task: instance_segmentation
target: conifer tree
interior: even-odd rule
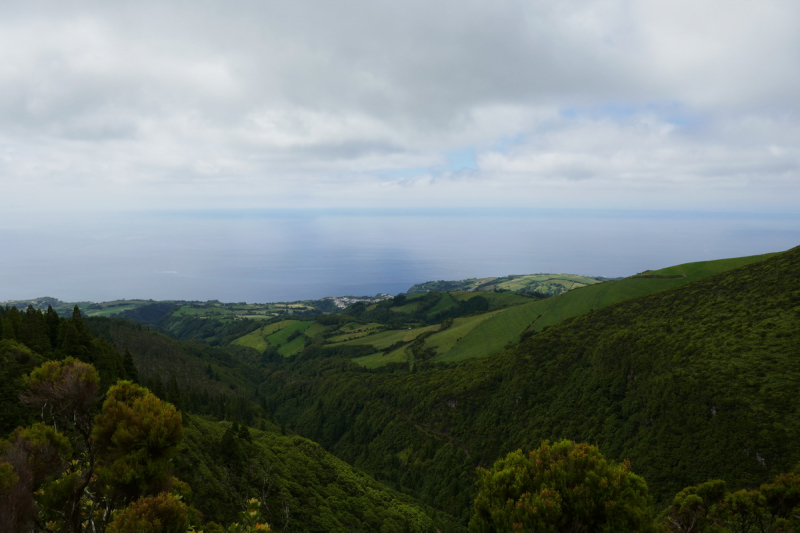
[[[172,374],[169,381],[167,385],[166,394],[166,400],[173,404],[179,410],[183,411],[184,409],[182,397],[180,389],[178,385],[177,380],[174,374]]]
[[[44,317],[51,346],[54,350],[57,346],[59,325],[61,320],[57,313],[53,309],[49,304]]]
[[[26,311],[21,317],[19,336],[21,342],[36,352],[42,354],[48,354],[51,350],[51,345],[42,313],[29,305]]]
[[[128,348],[125,348],[123,359],[123,366],[125,374],[127,379],[135,383],[139,384],[140,382],[138,371],[134,363],[132,355]]]

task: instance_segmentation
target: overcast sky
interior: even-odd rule
[[[796,0],[713,0],[343,1],[68,1],[4,0],[0,5],[0,208],[9,212],[36,209],[146,209],[372,206],[524,206],[798,212],[800,197],[800,3]]]

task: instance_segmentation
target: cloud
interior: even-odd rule
[[[606,1],[528,2],[308,2],[244,1],[233,5],[200,0],[193,2],[5,2],[0,9],[0,173],[0,207],[24,211],[31,203],[52,208],[79,205],[87,209],[360,205],[511,205],[545,201],[559,204],[665,206],[791,208],[800,191],[800,70],[800,37],[793,22],[800,19],[800,4],[791,0],[689,2]],[[474,153],[475,169],[450,168],[453,153]]]

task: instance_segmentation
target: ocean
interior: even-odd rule
[[[781,251],[800,244],[800,215],[723,213],[533,209],[275,209],[263,210],[143,211],[62,216],[55,219],[47,215],[4,221],[0,227],[0,301],[50,296],[67,301],[105,301],[123,298],[203,300],[214,299],[227,302],[291,301],[329,296],[395,294],[423,281],[545,272],[619,277],[681,263]]]

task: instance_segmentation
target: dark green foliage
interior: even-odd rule
[[[92,432],[93,442],[98,449],[101,462],[98,471],[100,480],[106,484],[106,491],[127,501],[132,501],[142,496],[155,495],[168,488],[171,474],[170,460],[178,452],[178,446],[182,439],[182,423],[180,414],[173,405],[163,402],[144,388],[123,380],[109,390],[100,415],[96,417]]]
[[[167,384],[163,382],[174,374],[180,390],[184,391],[190,388],[200,391],[204,390],[215,396],[236,391],[248,394],[254,391],[261,377],[259,372],[240,358],[228,351],[191,342],[181,342],[137,324],[120,319],[100,318],[90,318],[85,321],[93,334],[108,341],[120,352],[129,352],[137,370],[141,381],[145,383],[161,380],[166,391]],[[161,396],[160,391],[156,391],[157,395],[166,399],[167,395]]]
[[[337,325],[342,325],[353,322],[359,322],[356,318],[350,315],[346,314],[320,314],[314,317],[314,319],[319,324],[332,326]]]
[[[174,405],[177,409],[182,411],[184,410],[182,397],[181,395],[181,391],[174,374],[172,374],[168,382],[166,390],[166,400]]]
[[[484,295],[476,295],[466,300],[456,301],[446,292],[429,292],[422,294],[418,294],[411,298],[401,296],[369,306],[361,302],[352,305],[345,310],[345,314],[354,317],[361,322],[379,322],[396,327],[400,327],[411,324],[435,324],[447,319],[460,317],[490,309],[491,305]],[[396,309],[407,305],[414,306],[413,310],[406,312],[397,311]],[[328,319],[316,317],[317,321]]]
[[[176,496],[165,493],[155,496],[145,497],[133,502],[130,506],[121,511],[108,528],[108,533],[185,533],[189,525],[188,508]]]
[[[478,295],[466,300],[457,302],[456,305],[440,312],[434,315],[431,319],[436,322],[447,319],[457,318],[458,317],[480,312],[487,311],[490,306],[489,302],[485,297]]]
[[[3,415],[27,422],[29,413],[17,405],[18,379],[31,358],[65,360],[69,355],[98,366],[101,392],[119,377],[131,377],[131,364],[162,398],[179,399],[185,411],[238,422],[221,428],[198,418],[185,453],[175,459],[195,487],[194,501],[210,518],[233,519],[250,496],[269,495],[270,522],[278,529],[285,525],[285,503],[290,502],[289,528],[312,523],[314,530],[370,530],[385,522],[402,532],[409,514],[380,515],[374,508],[397,505],[361,503],[358,491],[338,484],[349,475],[329,465],[323,449],[293,434],[314,438],[329,450],[383,482],[459,519],[464,525],[472,514],[477,466],[487,467],[510,450],[535,448],[544,440],[568,439],[598,444],[611,461],[631,460],[635,471],[644,477],[662,509],[682,487],[695,488],[709,479],[723,479],[733,490],[716,502],[712,485],[686,493],[676,512],[689,513],[711,506],[726,512],[724,527],[732,531],[782,526],[795,515],[796,479],[774,476],[800,460],[800,400],[796,391],[800,376],[797,340],[800,329],[800,250],[793,251],[679,288],[605,307],[528,335],[518,347],[491,358],[446,366],[426,360],[424,337],[404,342],[417,360],[412,369],[402,362],[371,373],[349,361],[354,352],[325,350],[319,330],[303,352],[287,359],[241,347],[230,351],[175,340],[121,320],[84,319],[77,310],[65,320],[37,310],[0,309],[0,356],[9,354],[0,370],[10,381],[0,382]],[[431,293],[401,300],[357,305],[349,310],[361,323],[381,317],[398,324],[435,322],[450,312],[486,307],[480,300]],[[224,327],[214,320],[170,323],[194,338],[223,345],[229,333],[250,328],[245,319]],[[19,482],[0,464],[0,493]],[[251,423],[275,433],[244,429]],[[75,480],[87,473],[76,466]],[[90,329],[105,340],[92,338]]]
[[[49,361],[30,374],[26,398],[47,421],[69,433],[76,447],[47,457],[26,444],[30,431],[48,432],[63,440],[50,426],[36,426],[7,444],[0,441],[0,455],[11,449],[15,461],[0,460],[0,509],[16,509],[3,515],[0,528],[29,530],[32,517],[38,513],[45,520],[54,520],[56,530],[81,531],[86,527],[116,531],[184,531],[187,510],[163,489],[182,486],[170,476],[170,466],[181,434],[180,413],[137,385],[123,382],[108,390],[101,415],[92,423],[95,402],[99,399],[104,379],[92,367],[71,356],[61,361]],[[317,445],[298,437],[281,437],[249,428],[238,420],[277,430],[277,426],[256,417],[261,409],[248,395],[232,391],[233,383],[217,381],[227,394],[215,394],[204,388],[183,387],[173,372],[165,386],[155,373],[147,380],[160,395],[183,403],[188,411],[194,407],[219,409],[214,415],[235,420],[224,433],[211,423],[197,419],[192,435],[203,443],[198,449],[189,445],[175,463],[186,466],[197,483],[193,501],[206,512],[206,519],[236,519],[242,503],[252,496],[263,497],[273,522],[288,531],[433,531],[433,522],[411,498],[396,494],[330,456]],[[2,412],[7,415],[6,425],[26,420],[26,411],[18,399],[24,383],[21,377],[43,358],[17,341],[0,340],[3,381]],[[132,350],[124,358],[105,340],[94,339],[77,311],[72,319],[61,319],[60,330],[68,332],[80,356],[101,361],[112,350],[121,372],[131,373]],[[222,379],[248,368],[229,355],[200,346],[161,351],[162,362],[170,363],[170,356],[199,359],[202,374],[220,372]],[[92,526],[80,524],[80,509],[97,509]],[[441,530],[450,531],[457,527],[445,515],[436,515]],[[117,515],[105,515],[100,509],[127,505],[138,501]],[[132,327],[145,339],[162,339],[155,333]],[[35,499],[32,492],[41,486],[43,490]],[[63,354],[63,345],[57,344],[56,353]]]
[[[123,367],[125,375],[125,378],[135,383],[139,383],[140,381],[138,371],[133,360],[133,356],[128,349],[125,348],[123,358]]]
[[[317,354],[322,357],[339,357],[352,358],[371,354],[378,351],[376,348],[370,345],[334,345],[330,346],[322,347],[317,350],[306,350],[306,352],[298,356],[302,358],[310,358]]]
[[[103,532],[114,515],[111,511],[122,507],[142,496],[156,495],[168,488],[172,481],[169,461],[176,451],[181,437],[181,419],[173,407],[160,401],[146,390],[129,382],[120,382],[109,389],[100,414],[95,418],[100,376],[92,365],[70,357],[62,361],[48,361],[33,370],[26,378],[27,390],[21,397],[23,401],[39,407],[43,423],[15,430],[9,442],[0,442],[0,509],[5,510],[0,519],[3,531]]]
[[[30,350],[27,346],[11,340],[1,340],[0,345],[0,437],[8,435],[15,427],[29,425],[37,414],[36,408],[26,406],[18,400],[21,393],[27,389],[23,378],[37,366],[43,362],[43,357]]]
[[[516,349],[492,358],[446,367],[426,366],[413,373],[359,373],[330,361],[312,360],[270,369],[262,388],[278,422],[290,421],[295,432],[315,438],[334,453],[383,480],[457,516],[466,517],[473,497],[473,467],[489,464],[509,450],[534,447],[547,438],[597,443],[611,460],[631,459],[634,469],[646,479],[657,501],[665,505],[680,488],[718,477],[734,486],[756,486],[800,460],[800,419],[793,415],[800,407],[797,337],[800,326],[800,248],[675,289],[600,309],[533,334]],[[318,417],[320,401],[324,418]]]
[[[771,533],[794,532],[800,530],[800,473],[786,473],[777,476],[771,483],[762,484],[759,490],[743,490],[728,493],[725,481],[716,480],[685,488],[675,496],[671,505],[665,510],[661,519],[663,525],[670,531],[676,532],[719,533],[743,533],[756,532]]]
[[[119,317],[125,319],[134,321],[143,324],[157,324],[180,306],[171,302],[156,302],[119,313]]]
[[[30,305],[21,317],[19,333],[17,338],[24,344],[36,352],[45,355],[49,354],[53,348],[50,338],[49,329],[44,316],[41,312],[36,310]]]
[[[263,502],[262,511],[273,530],[320,532],[382,531],[393,532],[415,531],[433,531],[434,522],[408,497],[392,492],[324,451],[320,446],[304,438],[257,430],[211,423],[193,416],[186,426],[185,450],[175,459],[176,473],[193,488],[192,503],[202,511],[206,519],[222,523],[234,521],[241,510],[241,502],[255,496]],[[452,528],[453,524],[446,521],[439,527]],[[226,455],[222,461],[217,457],[222,449]]]
[[[653,530],[651,501],[645,481],[630,471],[628,463],[616,464],[605,460],[596,447],[564,440],[553,444],[546,442],[539,448],[525,454],[518,450],[497,461],[491,470],[480,469],[478,477],[478,493],[475,503],[475,514],[470,522],[470,531],[478,533],[492,533],[496,531],[533,531],[550,533],[583,531],[612,532],[637,532]]]
[[[210,320],[198,317],[165,315],[157,324],[157,329],[179,340],[193,340],[213,346],[226,346],[232,341],[269,323],[271,321],[251,320]]]

